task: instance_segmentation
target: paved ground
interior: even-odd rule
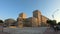
[[[0,32],[0,34],[8,34],[10,33],[4,32]]]
[[[4,28],[3,32],[0,32],[0,34],[9,34],[7,33],[14,34],[60,34],[60,31],[55,31],[52,29],[50,29],[46,27],[26,27],[22,28]]]
[[[43,32],[45,32],[47,28],[48,27],[26,27],[22,28],[4,28],[3,32],[7,32],[11,34],[43,34]]]
[[[52,29],[48,29],[42,34],[60,34],[60,31],[55,31]]]

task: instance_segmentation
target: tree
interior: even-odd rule
[[[47,20],[47,22],[50,26],[50,27],[54,28],[55,25],[56,27],[57,22],[56,24],[56,20]]]
[[[10,18],[8,19],[7,19],[4,21],[5,23],[8,27],[11,26],[15,25],[16,22],[17,21],[11,18]]]
[[[47,20],[47,23],[51,25],[56,25],[56,20]]]
[[[52,24],[52,20],[47,20],[47,24],[51,24],[50,25]]]
[[[60,25],[60,22],[58,22],[58,25]]]
[[[0,29],[2,26],[2,33],[3,31],[3,26],[4,26],[3,22],[4,24],[3,20],[0,20],[0,27],[1,25]]]
[[[56,25],[57,24],[55,19],[54,21],[53,19],[53,25]]]

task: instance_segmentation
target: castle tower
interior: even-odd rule
[[[17,19],[18,25],[18,27],[23,27],[23,23],[25,22],[23,22],[26,18],[26,14],[24,13],[20,13]]]
[[[25,13],[21,13],[20,12],[19,17],[24,18],[26,18],[26,14]]]
[[[37,21],[39,27],[41,24],[41,20],[42,20],[41,16],[41,12],[39,10],[35,10],[34,12],[33,10],[33,17],[37,18],[38,22]]]

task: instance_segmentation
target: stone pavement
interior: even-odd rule
[[[8,34],[10,33],[4,32],[0,32],[0,34]]]
[[[55,31],[52,29],[47,28],[47,30],[42,34],[60,34],[60,31]]]
[[[46,27],[26,27],[22,28],[4,28],[4,30],[2,31],[7,32],[11,34],[44,34],[42,33],[46,31],[45,30],[48,28]]]

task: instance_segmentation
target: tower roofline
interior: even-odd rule
[[[42,13],[39,11],[41,10],[34,10],[33,13],[36,12]]]

